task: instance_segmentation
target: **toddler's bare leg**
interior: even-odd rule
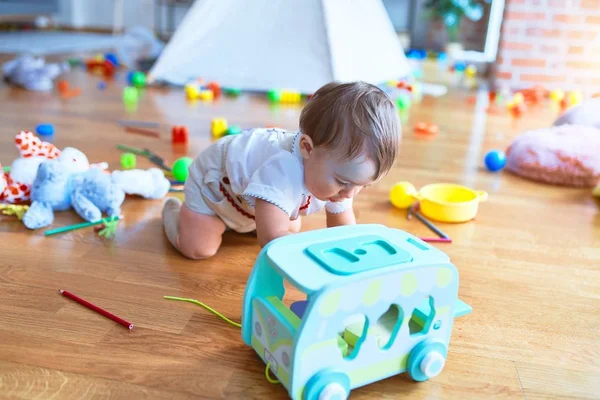
[[[290,221],[289,232],[293,233],[297,233],[300,232],[301,228],[301,218],[299,217],[295,220]]]
[[[180,221],[178,241],[178,248],[186,257],[198,260],[208,258],[215,255],[222,242],[222,235],[225,231],[226,227],[223,221],[219,217],[210,215],[200,214],[192,211],[184,204],[180,211]]]
[[[220,246],[222,239],[222,235],[225,231],[226,227],[222,220],[216,216],[207,215],[194,212],[184,205],[177,201],[167,201],[163,213],[163,222],[170,242],[185,256],[192,259],[199,260],[208,258],[214,255]]]

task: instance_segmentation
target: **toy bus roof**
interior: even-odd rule
[[[305,232],[280,238],[271,243],[264,253],[271,265],[296,287],[308,294],[315,292],[333,283],[339,284],[341,279],[355,279],[358,273],[367,277],[397,268],[404,268],[425,265],[449,263],[449,258],[445,253],[412,235],[404,231],[380,225],[353,225]]]

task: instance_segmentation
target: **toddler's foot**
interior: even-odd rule
[[[163,224],[165,232],[170,243],[176,248],[178,248],[177,241],[179,230],[179,217],[180,211],[182,204],[180,200],[176,198],[168,198],[165,203],[162,212]]]

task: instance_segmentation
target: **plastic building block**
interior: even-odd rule
[[[36,126],[36,133],[40,136],[51,136],[54,134],[55,130],[53,125],[51,124],[40,124]]]
[[[121,165],[123,169],[127,170],[131,169],[135,169],[136,165],[136,155],[132,153],[123,153],[121,156]]]
[[[405,94],[401,94],[397,99],[396,101],[397,105],[400,110],[404,110],[408,109],[411,105],[412,101],[409,95]]]
[[[281,93],[281,97],[280,102],[283,103],[293,104],[302,102],[301,101],[301,95],[299,92],[291,91],[282,91]]]
[[[190,165],[193,163],[193,159],[189,157],[182,157],[175,161],[172,168],[172,172],[175,179],[180,182],[185,182],[188,176],[189,170]]]
[[[225,136],[227,132],[228,128],[228,124],[226,119],[222,118],[213,118],[211,122],[211,133],[214,138],[219,138]]]
[[[198,86],[191,84],[186,84],[185,87],[184,91],[185,89],[186,98],[189,100],[194,100],[198,98],[200,92]]]
[[[487,169],[492,172],[496,172],[501,170],[505,167],[506,163],[506,156],[504,152],[497,150],[492,150],[485,155],[484,162]]]
[[[437,377],[444,368],[455,319],[473,310],[458,298],[459,272],[445,253],[404,231],[383,226],[363,224],[308,231],[271,241],[259,253],[245,288],[242,315],[242,339],[254,350],[293,399],[349,398],[351,390],[405,372],[417,382]],[[281,301],[288,290],[284,282],[305,295],[307,299],[288,306]]]
[[[59,80],[57,83],[57,88],[60,93],[65,93],[69,91],[70,86],[68,81],[63,80]]]
[[[198,94],[198,98],[204,101],[210,101],[214,99],[214,92],[211,90],[207,89],[205,90],[201,90]]]
[[[102,59],[101,60],[95,59],[90,59],[85,62],[87,69],[90,73],[106,76],[107,77],[114,76],[116,69],[115,65],[111,61]]]
[[[242,91],[241,89],[237,88],[223,88],[223,93],[224,91],[225,95],[235,97],[240,95]]]
[[[172,135],[172,143],[182,143],[184,144],[188,142],[188,130],[186,126],[173,126],[171,131]]]
[[[471,78],[477,75],[477,70],[476,66],[471,64],[472,65],[467,66],[465,70],[465,75],[470,78]]]
[[[229,127],[226,132],[226,135],[235,135],[241,133],[242,131],[241,127],[237,125],[233,125]]]
[[[123,90],[123,101],[128,104],[135,103],[137,103],[139,97],[137,88],[128,86],[125,86]]]
[[[414,129],[415,133],[427,134],[431,134],[432,135],[438,133],[439,129],[439,127],[435,124],[428,123],[422,122],[420,122],[415,125]]]
[[[550,93],[550,98],[552,101],[559,102],[563,100],[565,96],[565,95],[564,91],[556,89],[557,90],[552,90]]]
[[[221,95],[222,91],[220,85],[216,82],[209,82],[206,86],[207,88],[213,92],[215,98],[217,98]]]
[[[277,103],[281,101],[282,94],[281,91],[274,89],[268,91],[267,96],[270,102]]]

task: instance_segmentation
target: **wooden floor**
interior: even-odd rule
[[[451,245],[440,245],[460,270],[460,297],[473,306],[473,314],[456,320],[445,371],[431,382],[415,383],[402,375],[353,391],[352,399],[397,398],[459,399],[476,398],[598,398],[600,391],[600,208],[591,197],[591,191],[538,185],[506,173],[490,174],[482,168],[483,155],[492,148],[504,148],[517,133],[525,129],[550,125],[554,116],[548,104],[528,113],[516,125],[502,109],[494,113],[484,113],[485,102],[468,102],[468,94],[453,92],[439,99],[427,98],[414,108],[405,124],[402,153],[391,173],[378,184],[363,191],[356,202],[358,223],[381,223],[420,235],[430,235],[426,228],[389,205],[387,198],[390,187],[398,180],[409,180],[418,187],[435,182],[458,182],[490,193],[489,201],[481,206],[476,222],[439,226],[455,240]],[[102,240],[90,229],[45,238],[42,231],[29,231],[13,217],[0,217],[0,398],[35,399],[133,398],[282,399],[288,395],[282,387],[266,382],[263,362],[242,342],[239,330],[194,305],[163,300],[164,295],[191,297],[206,302],[234,320],[239,320],[244,287],[259,248],[251,235],[226,234],[223,247],[212,260],[197,262],[184,259],[170,247],[163,234],[160,219],[162,202],[127,198],[123,208],[125,218],[114,240]],[[300,107],[271,107],[262,99],[245,97],[211,103],[187,104],[182,90],[147,89],[136,110],[126,110],[121,99],[122,75],[103,92],[95,88],[99,78],[75,71],[67,78],[82,90],[82,96],[63,101],[57,94],[34,94],[0,85],[0,161],[7,166],[18,154],[11,141],[20,130],[33,130],[39,122],[53,123],[56,128],[55,145],[80,148],[94,162],[107,161],[113,169],[121,166],[117,143],[150,148],[171,162],[184,155],[193,156],[210,143],[209,129],[211,117],[222,116],[243,127],[274,125],[295,130]],[[136,324],[131,332],[57,294],[59,289],[69,290]],[[115,122],[121,118],[162,122],[162,138],[156,139],[126,134]],[[169,129],[175,123],[189,126],[191,141],[189,147],[171,147]],[[410,128],[418,120],[439,123],[440,133],[431,140],[419,139]],[[58,213],[54,227],[81,221],[73,212]],[[303,229],[324,227],[324,215],[306,218]],[[152,165],[138,158],[140,168]]]

